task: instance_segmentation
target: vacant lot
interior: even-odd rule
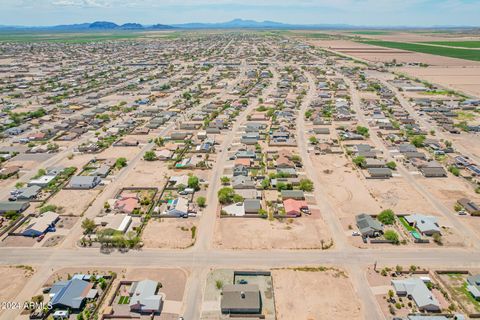
[[[4,302],[11,301],[15,301],[15,298],[22,289],[31,276],[33,275],[34,271],[28,267],[20,266],[2,266],[0,269],[0,281],[4,284],[0,289],[0,301]],[[0,314],[2,311],[0,308]]]
[[[162,218],[164,219],[153,219],[149,221],[143,232],[142,239],[146,248],[158,248],[181,249],[189,247],[195,242],[196,228],[196,222],[192,219]]]
[[[265,219],[255,218],[222,218],[217,221],[215,242],[216,246],[223,248],[234,249],[302,249],[321,248],[322,239],[325,245],[330,242],[330,235],[326,225],[322,219],[318,217],[305,217],[293,219],[276,220],[270,221]]]
[[[303,269],[312,271],[278,270],[272,272],[274,288],[277,319],[281,320],[300,319],[318,320],[325,319],[362,319],[360,303],[348,278],[343,271],[333,270],[313,269]]]
[[[411,77],[417,78],[449,88],[467,93],[467,94],[480,95],[480,67],[472,67],[468,68],[458,67],[446,67],[437,66],[433,67],[424,68],[412,67],[407,67],[395,68],[395,71],[406,74]],[[479,56],[480,55],[480,51],[477,51]]]
[[[49,200],[47,204],[50,205],[55,205],[62,208],[61,213],[65,215],[69,215],[80,216],[95,198],[100,191],[98,190],[61,190]]]

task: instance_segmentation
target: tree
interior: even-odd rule
[[[95,222],[91,219],[87,218],[82,221],[82,226],[81,224],[83,231],[84,229],[84,234],[91,234],[95,230],[96,226]]]
[[[356,133],[365,137],[368,137],[369,135],[369,129],[365,127],[361,126],[357,126],[356,131]]]
[[[411,142],[414,146],[418,148],[418,147],[422,147],[426,138],[424,135],[415,135],[415,136],[411,138]]]
[[[227,177],[227,176],[223,176],[220,178],[222,185],[228,185],[230,182],[230,178]]]
[[[121,158],[117,158],[115,163],[115,167],[119,169],[120,169],[126,166],[127,164],[127,159],[123,157],[119,157]]]
[[[391,230],[387,230],[384,235],[385,239],[391,241],[392,241],[393,244],[398,244],[399,242],[399,237],[397,233],[395,231]]]
[[[233,188],[227,187],[223,187],[225,188],[221,188],[218,192],[218,198],[220,203],[223,204],[227,204],[232,203],[234,198],[235,192]]]
[[[197,201],[197,204],[201,207],[205,207],[206,203],[206,198],[202,196],[198,197],[196,201]]]
[[[359,167],[364,167],[366,162],[366,161],[365,157],[361,156],[358,156],[354,158],[353,161],[354,164]]]
[[[450,166],[448,169],[453,175],[458,176],[460,175],[460,171],[457,167],[453,166]]]
[[[395,220],[395,216],[394,212],[390,209],[385,209],[387,210],[383,210],[378,216],[378,220],[384,224],[385,225],[391,225],[393,224]]]
[[[434,242],[438,244],[439,245],[443,245],[442,237],[440,233],[437,232],[433,234],[433,238]]]
[[[299,189],[301,190],[309,192],[313,191],[314,187],[314,186],[313,182],[309,179],[302,179],[300,180]]]
[[[387,168],[388,168],[392,170],[396,170],[396,162],[392,161],[390,161],[386,163]]]
[[[156,160],[156,156],[155,152],[150,150],[150,151],[145,152],[143,159],[147,161],[152,161]]]
[[[318,144],[318,140],[315,136],[311,136],[309,139],[309,142],[313,145],[314,145]]]
[[[188,179],[188,187],[194,189],[194,190],[198,190],[200,189],[199,185],[199,181],[198,177],[191,175]]]

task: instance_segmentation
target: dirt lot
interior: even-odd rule
[[[142,234],[142,239],[146,248],[158,248],[181,249],[191,247],[196,240],[192,237],[192,228],[199,224],[193,219],[162,218],[164,219],[153,219],[149,221]]]
[[[168,178],[168,165],[166,162],[156,161],[148,161],[140,160],[135,166],[128,174],[126,178],[127,184],[122,187],[138,186],[142,186],[155,187],[162,188],[166,182]]]
[[[323,319],[362,319],[362,315],[360,303],[355,295],[354,290],[347,276],[341,271],[335,271],[335,270],[312,272],[288,270],[275,270],[272,272],[274,288],[277,319],[281,320],[300,319],[318,320]]]
[[[432,67],[424,68],[406,67],[396,68],[395,71],[407,74],[412,77],[419,78],[426,80],[429,82],[434,83],[470,94],[480,96],[480,67],[472,67],[467,68],[461,67]]]
[[[217,247],[229,249],[306,249],[321,248],[321,240],[324,240],[325,245],[330,244],[330,236],[326,224],[318,217],[304,217],[293,219],[276,220],[272,221],[256,218],[223,218],[217,221],[215,238],[214,242]]]
[[[99,190],[61,190],[48,201],[47,205],[55,205],[63,208],[61,213],[65,215],[69,215],[80,216],[100,192]]]
[[[0,282],[4,284],[0,289],[0,301],[6,302],[7,301],[13,301],[14,299],[33,274],[34,273],[33,268],[31,271],[28,267],[2,266],[0,269]]]

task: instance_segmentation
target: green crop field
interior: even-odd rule
[[[478,50],[461,49],[455,48],[440,47],[427,45],[407,43],[401,42],[396,42],[376,40],[366,40],[360,42],[372,45],[398,49],[423,53],[441,56],[463,59],[467,60],[480,61],[480,51]]]
[[[422,42],[424,43],[436,45],[442,45],[455,47],[466,48],[480,48],[480,41],[435,41],[433,42]]]

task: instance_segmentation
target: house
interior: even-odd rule
[[[127,214],[131,214],[133,213],[135,209],[139,207],[139,201],[138,197],[136,193],[125,193],[120,195],[120,198],[115,201],[114,205],[114,209]]]
[[[181,186],[188,186],[188,182],[189,176],[187,175],[183,175],[179,176],[173,176],[168,179],[169,187],[178,188]]]
[[[74,189],[91,189],[98,185],[101,181],[101,180],[99,176],[73,176],[70,181],[68,187]]]
[[[174,153],[171,151],[167,149],[164,149],[155,151],[154,150],[156,158],[163,161],[171,159]]]
[[[303,200],[305,199],[304,192],[301,190],[281,190],[281,196],[283,200],[288,199]]]
[[[383,179],[392,177],[392,170],[388,168],[368,168],[368,172],[370,176],[370,178]]]
[[[53,308],[78,310],[81,310],[87,298],[87,296],[91,296],[90,293],[94,294],[93,283],[83,280],[75,278],[70,279],[72,280],[64,281],[60,281],[55,283],[51,288],[49,293],[51,298],[50,302]]]
[[[260,291],[258,285],[250,284],[234,284],[230,285],[226,285],[222,288],[221,303],[221,312],[224,314],[260,314],[262,309],[262,305]]]
[[[235,189],[250,189],[255,188],[255,183],[252,179],[251,177],[242,175],[236,175],[238,176],[234,176],[232,180],[232,188]]]
[[[167,210],[163,213],[171,216],[182,217],[187,217],[188,215],[188,207],[189,209],[188,201],[186,198],[180,197],[173,200],[169,201],[167,206]]]
[[[480,206],[466,198],[462,198],[457,201],[457,203],[460,205],[470,214],[475,216],[476,215],[480,215]]]
[[[118,213],[110,213],[100,217],[94,217],[94,221],[97,226],[101,226],[106,229],[110,229],[125,233],[128,229],[133,221],[132,216],[126,214]]]
[[[246,166],[242,165],[235,165],[234,169],[233,170],[233,176],[248,176],[248,168]]]
[[[129,306],[131,311],[145,314],[146,313],[152,314],[153,313],[157,313],[161,310],[162,302],[162,296],[157,294],[159,283],[156,281],[146,279],[141,281],[135,282],[131,285],[129,294],[130,298]]]
[[[427,177],[447,177],[447,172],[446,172],[441,164],[435,161],[430,161],[420,167],[419,169],[424,176]]]
[[[27,186],[35,186],[44,187],[46,186],[55,179],[55,176],[53,175],[44,175],[35,179],[30,180],[27,184]]]
[[[238,159],[244,158],[249,159],[255,160],[256,158],[257,157],[255,152],[253,151],[239,151],[235,154],[235,158]]]
[[[20,213],[27,209],[30,205],[29,202],[23,201],[9,202],[11,201],[0,201],[0,214],[4,214],[8,212],[13,212]]]
[[[292,216],[296,217],[301,216],[303,212],[308,212],[308,206],[305,200],[298,200],[290,198],[289,199],[283,200],[283,205],[287,216]]]
[[[246,214],[258,214],[261,208],[261,204],[260,200],[256,199],[245,199],[244,202],[244,210]]]
[[[236,203],[223,207],[222,210],[226,215],[235,216],[244,216],[245,214],[245,210],[244,203],[240,202],[239,202],[237,203]]]
[[[55,223],[59,220],[59,216],[56,212],[49,211],[42,214],[38,217],[32,218],[22,233],[23,236],[32,237],[37,237],[50,231],[54,231]]]
[[[384,233],[383,232],[383,225],[377,220],[366,214],[360,214],[355,217],[356,221],[356,225],[359,230],[360,234],[361,232],[362,237],[374,238],[379,236]]]
[[[20,167],[18,166],[9,166],[11,167],[6,167],[1,169],[0,172],[0,179],[6,179],[16,174],[20,171]]]
[[[477,274],[477,275],[467,277],[467,290],[472,296],[475,300],[480,301],[480,275]]]
[[[90,175],[93,176],[98,176],[102,178],[103,178],[107,177],[111,169],[112,168],[108,165],[101,165],[101,166],[93,171]]]
[[[418,278],[408,278],[410,279],[396,280],[392,280],[391,282],[397,295],[400,296],[406,296],[410,298],[415,302],[417,306],[420,311],[424,311],[433,312],[440,311],[440,305],[436,298],[435,298],[422,279]]]
[[[413,214],[411,215],[405,216],[405,220],[412,226],[416,227],[420,232],[421,234],[430,236],[436,233],[440,235],[441,231],[439,227],[437,218],[432,216],[427,216],[419,214]]]
[[[35,199],[40,192],[42,188],[36,185],[32,185],[27,187],[16,190],[16,193],[15,198],[18,200],[30,200]]]

